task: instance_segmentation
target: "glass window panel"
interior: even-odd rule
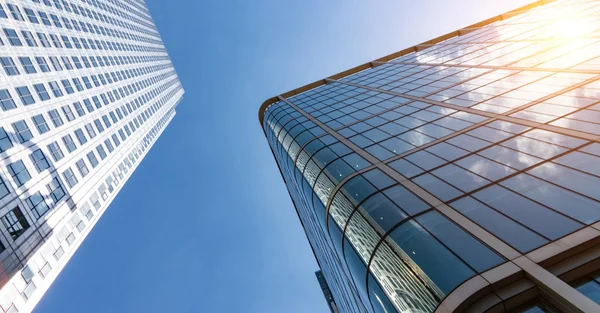
[[[447,160],[450,161],[457,159],[467,154],[468,152],[449,144],[442,142],[426,149],[427,151]]]
[[[370,163],[365,160],[361,157],[356,154],[357,153],[353,153],[348,155],[343,158],[348,164],[352,166],[355,171],[358,171],[368,166],[370,166]]]
[[[542,159],[510,149],[500,146],[494,146],[480,152],[479,154],[495,161],[514,168],[521,170],[525,168],[536,164],[542,161]]]
[[[433,168],[441,165],[447,163],[446,161],[432,154],[425,151],[419,151],[405,157],[408,160],[418,166],[426,170],[429,170]]]
[[[423,172],[423,170],[413,164],[409,162],[404,159],[399,159],[389,164],[390,168],[391,167],[399,173],[404,176],[410,178],[415,176]]]
[[[380,143],[380,145],[386,148],[390,151],[396,154],[400,154],[408,151],[414,148],[414,146],[404,141],[397,138],[391,138],[387,140]]]
[[[325,169],[325,171],[328,175],[334,182],[336,184],[338,183],[350,174],[354,172],[354,169],[350,166],[342,159],[337,159],[337,160],[328,165]]]
[[[397,206],[385,196],[381,193],[377,193],[365,201],[360,207],[361,210],[367,213],[380,228],[385,233],[401,221],[407,218],[407,215]]]
[[[589,173],[600,176],[600,158],[592,155],[575,151],[559,158],[553,161],[554,162],[570,167]]]
[[[378,169],[374,169],[363,174],[362,175],[370,182],[376,187],[379,189],[384,189],[390,186],[395,183],[395,181]]]
[[[600,200],[600,180],[599,178],[553,163],[545,163],[528,171],[528,173],[551,182],[572,190],[588,196],[598,200]]]
[[[545,238],[503,215],[470,197],[466,197],[451,203],[451,206],[473,221],[518,250],[523,253],[530,251],[548,242]]]
[[[376,188],[367,181],[363,176],[357,176],[349,180],[341,189],[348,197],[351,202],[356,205],[364,200],[368,196],[376,192]]]
[[[584,283],[580,285],[575,287],[576,289],[587,297],[594,301],[595,303],[600,304],[600,283],[599,283],[594,280],[590,280],[590,281]]]
[[[383,161],[388,159],[394,156],[394,154],[379,145],[374,145],[365,149],[368,153],[369,153],[377,158],[378,160]]]
[[[476,193],[472,196],[477,199],[496,209],[550,239],[554,240],[566,235],[582,227],[581,224],[543,206],[521,196],[504,188],[495,185]]]
[[[424,279],[432,281],[444,294],[447,294],[460,284],[475,274],[467,265],[460,260],[424,229],[414,221],[408,221],[400,226],[390,234],[389,238],[394,241],[397,246],[395,250],[399,253],[402,258],[408,258],[411,263],[412,267],[420,269],[425,277]]]
[[[443,201],[448,201],[459,196],[463,194],[461,191],[442,181],[434,176],[426,174],[413,179],[413,181],[423,188],[428,191],[439,199]]]
[[[440,241],[478,272],[483,272],[499,264],[504,262],[504,259],[467,233],[462,229],[437,212],[433,211],[417,217],[417,221],[430,232]]]
[[[391,303],[377,282],[376,282],[371,273],[369,273],[368,282],[368,289],[370,297],[371,303],[375,312],[376,313],[398,313],[394,307]],[[411,305],[414,301],[405,301],[406,305]]]
[[[447,142],[472,152],[479,150],[491,144],[490,143],[474,137],[462,134],[462,135],[457,136],[447,140]]]
[[[474,174],[468,171],[453,164],[449,164],[445,166],[435,170],[432,173],[436,176],[465,192],[469,192],[479,188],[491,182],[484,178]]]
[[[518,136],[502,143],[501,145],[511,148],[515,150],[533,155],[540,158],[545,159],[551,158],[559,154],[564,153],[567,149],[559,146],[550,144],[540,141],[534,139],[530,139],[522,136]]]
[[[493,181],[503,178],[516,172],[514,169],[513,169],[477,155],[471,155],[467,157],[457,161],[455,163],[460,166],[470,171]]]
[[[415,195],[402,186],[398,185],[384,191],[384,194],[403,210],[410,215],[414,215],[422,212],[428,209],[430,206]]]
[[[600,220],[600,203],[590,199],[581,196],[562,188],[551,184],[526,174],[520,174],[501,183],[503,186],[507,187],[532,199],[567,215],[584,223],[589,224]]]

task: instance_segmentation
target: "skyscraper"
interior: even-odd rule
[[[259,119],[315,255],[340,312],[530,312],[600,312],[600,222],[600,2],[580,0],[539,1],[288,92],[265,101],[259,111]]]
[[[318,281],[325,298],[326,301],[331,312],[332,313],[338,313],[337,307],[334,300],[326,280],[325,279],[321,270],[320,270],[316,272],[315,273]]]
[[[174,116],[176,107],[183,95],[183,90],[147,8],[143,0],[13,0],[0,3],[0,174],[0,312],[30,312],[62,269]]]

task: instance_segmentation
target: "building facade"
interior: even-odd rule
[[[176,107],[183,95],[183,90],[144,1],[140,0],[0,0],[0,312],[31,312],[35,306],[174,116]]]
[[[326,301],[331,312],[332,313],[339,313],[339,312],[336,305],[332,295],[326,280],[321,270],[317,271],[315,274],[319,283],[321,289],[324,295]]]
[[[266,100],[258,111],[260,121],[314,253],[340,312],[412,313],[489,312],[600,312],[600,147],[600,1],[579,0],[537,1],[534,3]]]

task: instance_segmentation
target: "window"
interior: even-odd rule
[[[52,42],[56,48],[62,48],[62,44],[58,37],[54,34],[50,34],[50,39],[51,37]]]
[[[86,124],[85,127],[88,134],[90,138],[94,138],[96,135],[96,133],[92,125],[93,124]]]
[[[49,131],[49,128],[46,121],[42,114],[40,114],[33,116],[32,119],[39,133],[41,134],[45,133]]]
[[[66,241],[68,245],[69,246],[70,246],[74,243],[76,238],[74,234],[72,233],[70,233],[65,240],[66,240]]]
[[[38,11],[38,13],[42,21],[42,23],[48,26],[52,26],[51,25],[50,21],[46,13],[41,11]]]
[[[49,84],[50,88],[53,93],[55,97],[59,97],[63,96],[63,93],[59,86],[57,82],[53,81],[51,82],[49,82]]]
[[[49,262],[46,261],[44,265],[41,267],[40,272],[39,272],[42,278],[46,278],[52,269],[52,268]]]
[[[19,140],[20,143],[24,143],[28,141],[32,138],[33,138],[33,135],[29,128],[27,124],[24,120],[23,120],[12,123],[15,134]]]
[[[35,102],[35,101],[29,90],[27,86],[23,86],[21,87],[17,87],[16,90],[21,100],[21,101],[24,105],[28,105],[36,103]]]
[[[1,90],[0,91],[0,107],[1,107],[3,111],[6,111],[16,108],[15,102],[7,89],[3,89]]]
[[[6,184],[2,178],[0,178],[0,199],[3,198],[10,193]]]
[[[69,168],[62,173],[63,177],[69,187],[72,188],[78,183],[78,181],[73,171]]]
[[[87,139],[85,135],[81,129],[77,129],[76,131],[75,129],[75,134],[80,144],[80,145],[84,145],[87,141]]]
[[[29,283],[35,274],[31,269],[32,268],[28,265],[26,265],[21,272],[21,276],[25,281],[25,282]]]
[[[84,88],[80,80],[78,79],[80,78],[73,78],[73,82],[75,86],[75,88],[79,91],[84,91]]]
[[[26,8],[24,8],[25,13],[27,16],[28,20],[32,23],[34,23],[39,24],[39,21],[36,16],[33,10]]]
[[[71,109],[68,105],[66,105],[62,107],[63,114],[64,113],[67,120],[67,121],[71,121],[75,119],[75,117]]]
[[[40,83],[41,84],[34,84],[33,86],[37,93],[39,98],[43,101],[49,100],[50,98],[50,97],[44,85]]]
[[[67,70],[72,70],[73,68],[72,64],[71,63],[69,58],[64,56],[60,58],[62,59],[64,65]]]
[[[88,99],[84,99],[83,101],[86,108],[89,113],[90,111],[90,113],[94,111],[95,110],[90,100]]]
[[[27,199],[26,201],[34,215],[38,219],[51,209],[49,207],[40,193],[41,192],[36,192],[28,198]]]
[[[60,160],[64,157],[64,155],[58,143],[56,142],[57,141],[53,142],[48,145],[48,149],[54,161],[56,162]]]
[[[114,134],[110,137],[112,138],[114,142],[117,147],[120,145],[120,142],[116,134]]]
[[[17,239],[21,235],[30,227],[29,224],[19,208],[20,207],[16,207],[13,209],[1,218],[0,218],[7,229],[13,240]]]
[[[114,148],[110,140],[111,139],[106,139],[104,142],[109,152],[115,151],[114,150]]]
[[[8,18],[8,17],[4,9],[0,3],[0,18]]]
[[[22,293],[22,295],[25,300],[26,301],[31,298],[33,294],[37,289],[37,288],[34,282],[29,282],[24,289]]]
[[[4,129],[5,128],[0,127],[0,153],[3,152],[4,152],[12,147],[13,147],[12,141],[11,140],[8,135]]]
[[[38,45],[33,34],[29,31],[22,30],[21,33],[26,42],[28,46],[33,47],[37,47]]]
[[[64,254],[64,250],[61,245],[54,253],[54,256],[56,260],[60,260],[60,259]]]
[[[19,75],[19,71],[11,57],[0,57],[0,64],[2,64],[6,74],[9,76]]]
[[[19,60],[25,70],[26,73],[28,74],[32,74],[37,73],[37,71],[29,57],[19,57]]]
[[[17,186],[21,186],[31,179],[31,177],[23,162],[20,160],[15,162],[8,165],[7,167],[9,172]]]
[[[94,120],[94,123],[97,129],[100,133],[104,131],[104,127],[99,119],[95,119],[97,120]]]
[[[89,169],[88,169],[86,164],[84,160],[82,159],[81,159],[76,162],[76,165],[82,177],[84,177],[89,173]]]
[[[22,43],[19,38],[18,35],[15,30],[6,28],[4,28],[4,32],[8,39],[10,44],[13,46],[22,46]]]
[[[64,144],[67,148],[68,152],[72,152],[76,150],[77,148],[77,147],[71,136],[71,135],[68,134],[62,137],[62,139]]]
[[[39,174],[39,172],[41,172],[50,167],[50,165],[41,149],[39,149],[30,154],[30,158]]]
[[[63,69],[61,64],[57,57],[51,56],[49,58],[53,68],[54,68],[55,71],[61,71]]]
[[[58,110],[54,109],[52,111],[51,109],[48,113],[54,126],[57,127],[62,126],[64,123],[62,119]]]
[[[105,159],[107,155],[105,150],[103,146],[102,145],[98,145],[96,148],[97,151],[101,159],[103,160]]]
[[[15,5],[8,3],[7,5],[10,12],[14,19],[20,21],[24,21],[24,19],[18,7]]]
[[[56,203],[62,199],[65,195],[65,192],[62,186],[62,185],[57,177],[54,177],[51,182],[47,185],[47,188],[52,199],[54,203]]]
[[[81,117],[85,115],[86,114],[80,102],[74,102],[73,105],[77,113],[77,115]]]
[[[47,63],[45,58],[43,57],[35,57],[35,59],[42,72],[50,72],[51,70]]]
[[[68,95],[74,93],[74,90],[69,80],[61,80],[61,82],[64,88]]]

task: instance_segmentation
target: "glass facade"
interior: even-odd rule
[[[462,284],[520,256],[527,255],[580,231],[597,227],[600,213],[600,1],[564,0],[526,8],[459,32],[459,36],[437,40],[435,44],[422,45],[384,61],[377,61],[351,75],[332,78],[266,102],[259,115],[266,136],[319,263],[341,312],[432,312]]]
[[[184,92],[144,0],[0,0],[0,293],[0,312],[31,312],[46,291],[174,116],[176,107]]]
[[[316,272],[315,273],[316,276],[323,293],[326,301],[331,312],[332,313],[339,313],[338,309],[332,294],[331,295],[331,291],[323,274],[320,270]]]

